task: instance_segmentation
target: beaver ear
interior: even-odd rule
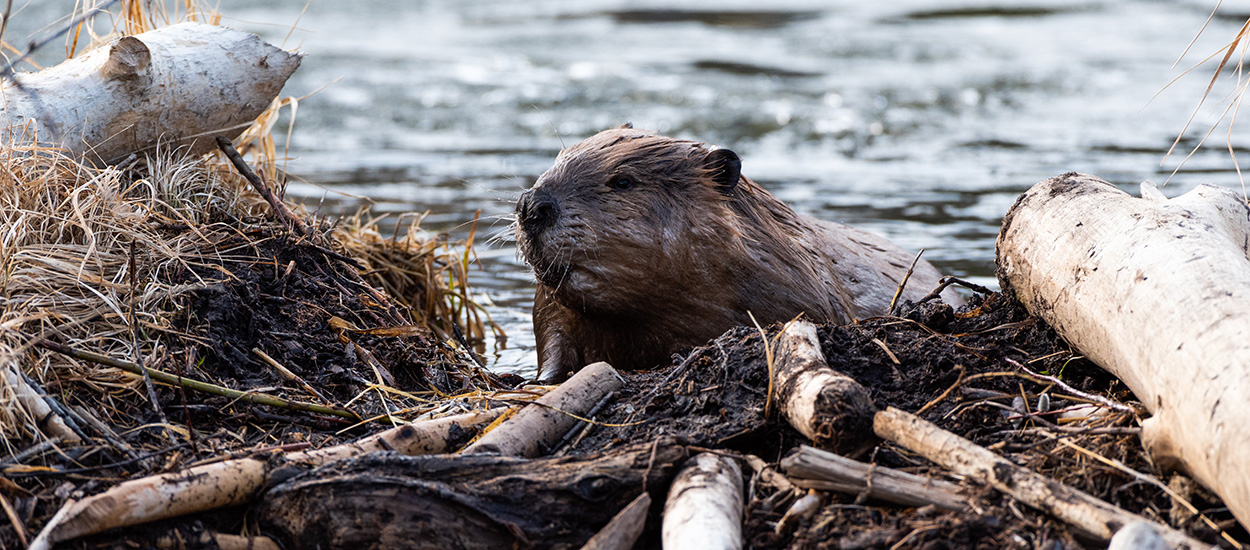
[[[632,122],[625,122],[618,127],[618,129],[633,129],[633,126]]]
[[[704,161],[705,167],[711,179],[718,187],[721,193],[727,195],[731,194],[739,181],[741,173],[741,160],[736,153],[728,149],[716,149],[708,154]]]

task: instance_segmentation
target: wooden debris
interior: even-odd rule
[[[646,517],[652,501],[649,494],[644,492],[617,514],[609,523],[582,546],[580,550],[628,550],[632,548],[645,527]]]
[[[996,245],[999,280],[1032,312],[1046,321],[1086,356],[1124,381],[1153,415],[1142,422],[1142,440],[1157,465],[1181,468],[1221,497],[1243,525],[1250,525],[1250,477],[1245,469],[1250,451],[1250,414],[1245,396],[1250,395],[1250,339],[1245,338],[1250,316],[1250,210],[1240,192],[1204,185],[1169,201],[1150,184],[1142,184],[1142,198],[1135,198],[1096,177],[1070,173],[1039,183],[1017,201],[1007,215]]]
[[[641,493],[666,488],[687,450],[670,439],[618,449],[597,456],[530,459],[481,454],[410,457],[384,453],[336,462],[287,481],[269,491],[257,509],[262,528],[287,548],[356,549],[429,548],[491,549],[541,546],[559,548],[580,547]]]
[[[614,369],[606,363],[600,362],[585,367],[555,389],[526,407],[463,451],[466,454],[488,453],[509,456],[533,457],[545,455],[579,420],[578,416],[585,414],[607,394],[621,388],[623,381]]]
[[[475,427],[487,424],[500,414],[503,408],[401,426],[358,441],[324,449],[294,453],[282,459],[247,458],[230,460],[191,468],[184,471],[146,477],[122,483],[102,493],[66,505],[36,538],[48,545],[117,527],[128,526],[241,504],[248,502],[269,482],[273,473],[284,466],[314,466],[345,457],[377,450],[395,450],[401,452],[446,452],[456,439],[463,439]],[[51,547],[31,545],[33,549]]]
[[[744,502],[741,470],[735,460],[715,453],[706,452],[691,458],[673,483],[665,506],[662,524],[662,544],[665,549],[698,548],[710,550],[743,548],[744,543],[742,528]]]
[[[853,379],[829,367],[820,348],[815,326],[808,321],[795,321],[786,326],[779,338],[775,374],[775,390],[780,402],[780,410],[790,424],[820,447],[848,451],[863,444],[871,438],[871,424],[875,406],[866,389]]]
[[[801,487],[836,491],[856,495],[866,493],[870,497],[907,506],[918,507],[932,504],[949,510],[966,511],[970,509],[967,499],[959,493],[959,485],[942,480],[915,475],[885,467],[867,464],[804,445],[800,450],[784,458],[781,465],[792,482]]]
[[[952,471],[989,485],[1028,505],[1050,514],[1103,541],[1108,541],[1120,528],[1135,522],[1144,522],[1148,520],[1078,490],[1014,464],[986,449],[904,411],[890,408],[875,416],[874,429],[878,436],[896,443]],[[1172,548],[1197,550],[1211,547],[1167,526],[1151,523]]]
[[[1,107],[7,122],[0,137],[6,143],[37,137],[39,141],[52,143],[105,164],[116,163],[132,153],[152,152],[158,144],[171,149],[185,146],[187,154],[198,155],[216,148],[215,136],[237,137],[270,105],[303,57],[274,47],[254,35],[214,25],[183,23],[127,37],[42,71],[18,76],[15,83],[4,86]]]

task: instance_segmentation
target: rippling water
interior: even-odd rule
[[[290,185],[289,193],[334,213],[370,203],[375,213],[429,211],[424,227],[463,237],[478,210],[492,233],[502,231],[516,195],[548,167],[561,146],[623,122],[732,148],[744,158],[744,171],[802,212],[866,228],[918,250],[943,270],[993,285],[993,245],[1001,217],[1019,193],[1041,179],[1072,170],[1092,173],[1128,188],[1143,180],[1165,181],[1177,163],[1159,163],[1200,99],[1213,67],[1166,85],[1235,34],[1250,6],[1226,3],[1180,68],[1171,67],[1206,19],[1214,2],[1035,1],[758,2],[693,0],[682,2],[542,1],[313,1],[251,0],[221,0],[226,23],[309,54],[283,93],[306,97],[299,106],[288,171],[305,183]],[[492,315],[509,331],[509,342],[494,358],[498,368],[532,372],[534,362],[528,312],[533,282],[510,241],[477,248],[482,269],[472,282],[493,300]],[[1211,138],[1214,148],[1198,153],[1164,190],[1174,195],[1202,182],[1240,187],[1220,129]],[[1183,143],[1191,146],[1229,104],[1228,86],[1217,87]],[[45,2],[18,14],[28,29],[61,13]],[[1231,136],[1244,155],[1245,131]]]

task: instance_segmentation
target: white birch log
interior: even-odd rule
[[[1005,291],[1012,292],[1031,312],[1045,320],[1083,354],[1124,381],[1153,415],[1142,422],[1142,441],[1157,465],[1180,468],[1220,496],[1243,525],[1250,524],[1250,347],[1250,210],[1239,193],[1204,185],[1169,201],[1150,184],[1142,184],[1143,198],[1135,198],[1096,178],[1072,173],[1038,183],[1019,199],[1006,216],[997,243],[998,275]]]
[[[623,380],[611,366],[602,361],[587,366],[556,388],[527,406],[464,450],[464,454],[488,453],[510,456],[533,458],[546,455],[579,420],[578,416],[584,415],[609,393],[622,388]]]
[[[671,485],[662,518],[662,548],[672,550],[698,548],[708,550],[735,550],[743,547],[742,525],[744,501],[741,471],[735,460],[713,453],[703,453],[690,459]]]
[[[776,354],[775,393],[779,401],[779,409],[794,428],[822,448],[849,450],[871,439],[872,419],[876,409],[866,389],[852,378],[829,367],[820,347],[815,325],[806,321],[796,321],[787,325],[780,336]]]
[[[1015,464],[989,450],[911,414],[891,407],[875,415],[874,429],[877,434],[952,471],[988,485],[1026,504],[1061,520],[1102,541],[1109,541],[1116,532],[1129,525],[1140,522],[1149,523],[1164,540],[1169,548],[1180,550],[1194,550],[1214,548],[1167,526],[1153,522],[1079,490]]]
[[[489,423],[505,410],[500,408],[403,425],[354,442],[317,450],[291,453],[277,460],[242,458],[194,467],[183,471],[140,478],[124,482],[102,493],[66,504],[44,528],[30,548],[34,550],[44,550],[54,543],[104,531],[248,502],[269,482],[271,473],[283,466],[311,467],[344,458],[381,450],[393,450],[409,455],[447,452],[454,435]]]
[[[18,144],[37,137],[38,142],[58,146],[96,162],[113,163],[133,153],[149,152],[161,141],[163,147],[186,147],[190,155],[201,154],[216,148],[215,136],[236,137],[270,105],[303,56],[271,46],[257,36],[219,26],[196,23],[183,23],[123,38],[37,73],[23,74],[0,88],[0,144]]]

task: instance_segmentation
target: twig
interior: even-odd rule
[[[6,496],[0,492],[0,505],[3,509],[19,539],[22,546],[28,546],[28,540],[25,526]]]
[[[58,435],[27,448],[10,457],[0,461],[0,465],[15,463],[20,463],[27,458],[40,454],[58,445],[64,439]]]
[[[270,205],[276,217],[289,226],[294,233],[299,236],[306,236],[310,234],[308,229],[303,220],[293,214],[286,206],[269,188],[260,176],[253,171],[235,148],[229,139],[222,136],[217,136],[216,141],[219,147],[235,167],[252,185]]]
[[[12,477],[36,477],[51,476],[74,475],[90,473],[127,466],[189,446],[189,444],[184,442],[170,447],[118,462],[89,467],[63,470],[47,470],[43,469],[30,471],[12,472],[6,472],[5,475]]]
[[[918,416],[921,415],[943,400],[956,389],[963,384],[966,371],[965,366],[961,365],[956,365],[959,370],[959,373],[956,381],[946,390],[944,392],[927,403],[914,414]]]
[[[310,385],[303,379],[290,370],[259,348],[253,348],[252,352],[262,359],[266,363],[275,369],[286,378],[295,382],[312,395],[328,405],[334,403],[328,399],[320,392],[315,388]]]
[[[1137,412],[1130,406],[1115,402],[1098,395],[1090,394],[1076,389],[1054,377],[1033,372],[1022,364],[1010,358],[1004,358],[1004,361],[1020,369],[1029,375],[1036,378],[1056,385],[1062,388],[1069,393],[1116,411],[1134,414]]]
[[[886,313],[887,316],[894,315],[896,304],[910,278],[913,273],[915,267],[925,250],[921,248],[914,258],[903,278],[900,282],[892,298]]]
[[[349,410],[335,406],[326,406],[289,400],[269,395],[245,392],[175,375],[160,370],[148,368],[151,378],[159,382],[174,385],[180,385],[189,389],[223,396],[252,403],[296,410],[337,416],[360,421],[360,416]],[[91,352],[75,349],[65,345],[41,339],[36,345],[58,353],[79,359],[117,368],[138,375],[143,372],[143,368],[130,362]]]
[[[1142,482],[1155,486],[1184,507],[1191,513],[1200,517],[1207,526],[1218,533],[1235,548],[1244,548],[1244,546],[1237,542],[1213,521],[1200,511],[1191,503],[1156,477],[1136,471],[1118,460],[1100,455],[1064,439],[1058,437],[1057,442],[1107,465],[1120,471]]]
[[[939,298],[941,293],[953,284],[957,284],[980,294],[994,294],[994,291],[986,287],[952,276],[946,276],[941,279],[938,287],[927,295],[916,302],[917,305]]]
[[[128,261],[130,294],[129,305],[129,320],[131,328],[132,347],[137,359],[136,364],[142,369],[142,375],[148,398],[158,418],[162,424],[168,424],[168,420],[161,407],[154,390],[139,342],[139,329],[135,311],[136,289],[136,242],[133,238],[130,242]],[[173,436],[169,434],[170,442],[177,443]]]

